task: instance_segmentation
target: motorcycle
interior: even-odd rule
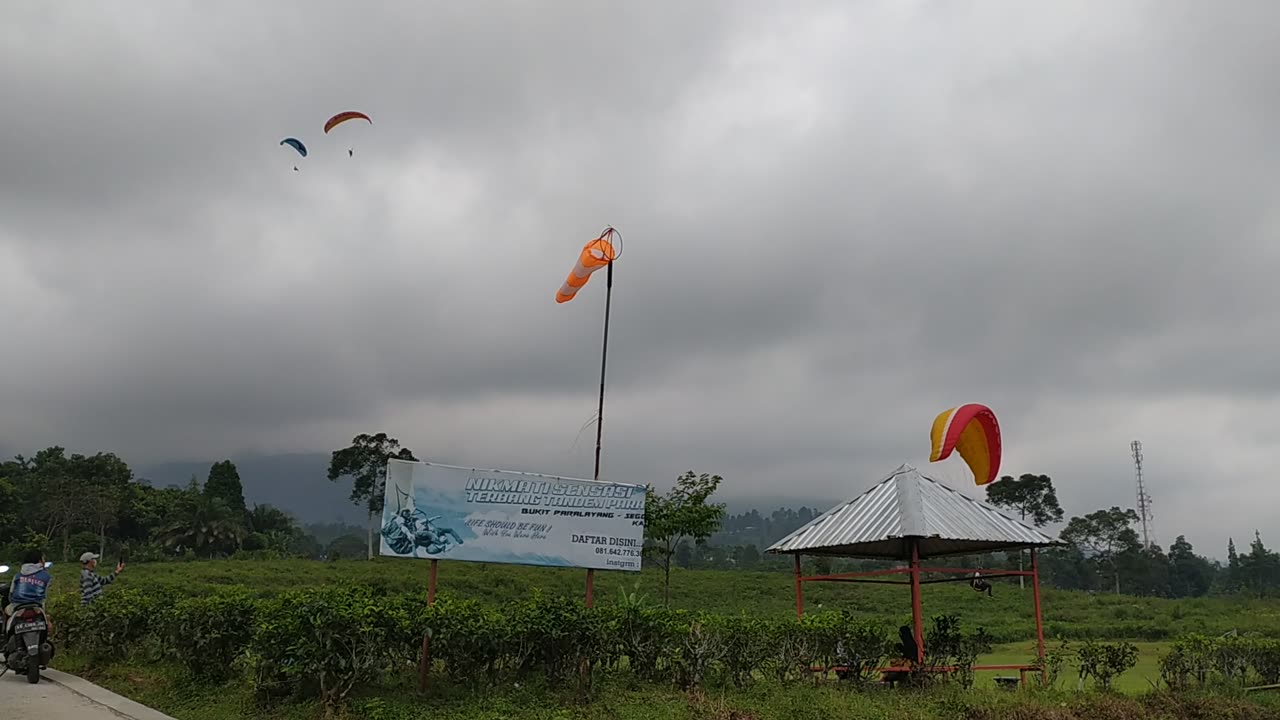
[[[47,668],[54,654],[53,644],[49,641],[49,623],[43,607],[32,604],[22,604],[15,607],[12,615],[4,618],[3,645],[0,649],[3,653],[5,667],[17,673],[25,670],[29,684],[39,683],[41,669]],[[10,591],[9,583],[0,579],[0,608],[8,608]],[[0,565],[0,576],[5,575],[11,569],[5,565]],[[45,562],[45,568],[51,566],[52,562]]]

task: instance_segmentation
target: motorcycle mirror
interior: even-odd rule
[[[7,573],[10,569],[11,568],[7,565],[0,565],[0,574],[2,574]]]

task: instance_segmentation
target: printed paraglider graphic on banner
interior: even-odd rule
[[[385,556],[640,571],[643,545],[645,486],[495,470],[480,470],[392,459],[388,461],[382,524],[380,554]]]
[[[931,431],[931,462],[937,462],[950,456],[953,450],[957,450],[973,472],[975,484],[981,486],[992,482],[998,474],[1001,460],[1001,438],[999,426],[995,415],[988,406],[977,404],[966,404],[940,413],[935,419]]]

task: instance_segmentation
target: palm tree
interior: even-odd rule
[[[210,497],[200,494],[189,498],[180,511],[178,518],[158,531],[157,540],[170,549],[190,548],[200,555],[211,555],[221,549],[239,549],[246,535],[246,529],[223,499]]]

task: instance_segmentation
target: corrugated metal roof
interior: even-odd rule
[[[956,491],[904,464],[883,480],[862,494],[830,510],[771,546],[766,552],[778,554],[801,554],[905,560],[910,559],[909,537],[919,538],[920,557],[972,554],[1007,549],[1050,546],[1061,544],[1039,531],[1007,516],[994,508]]]

